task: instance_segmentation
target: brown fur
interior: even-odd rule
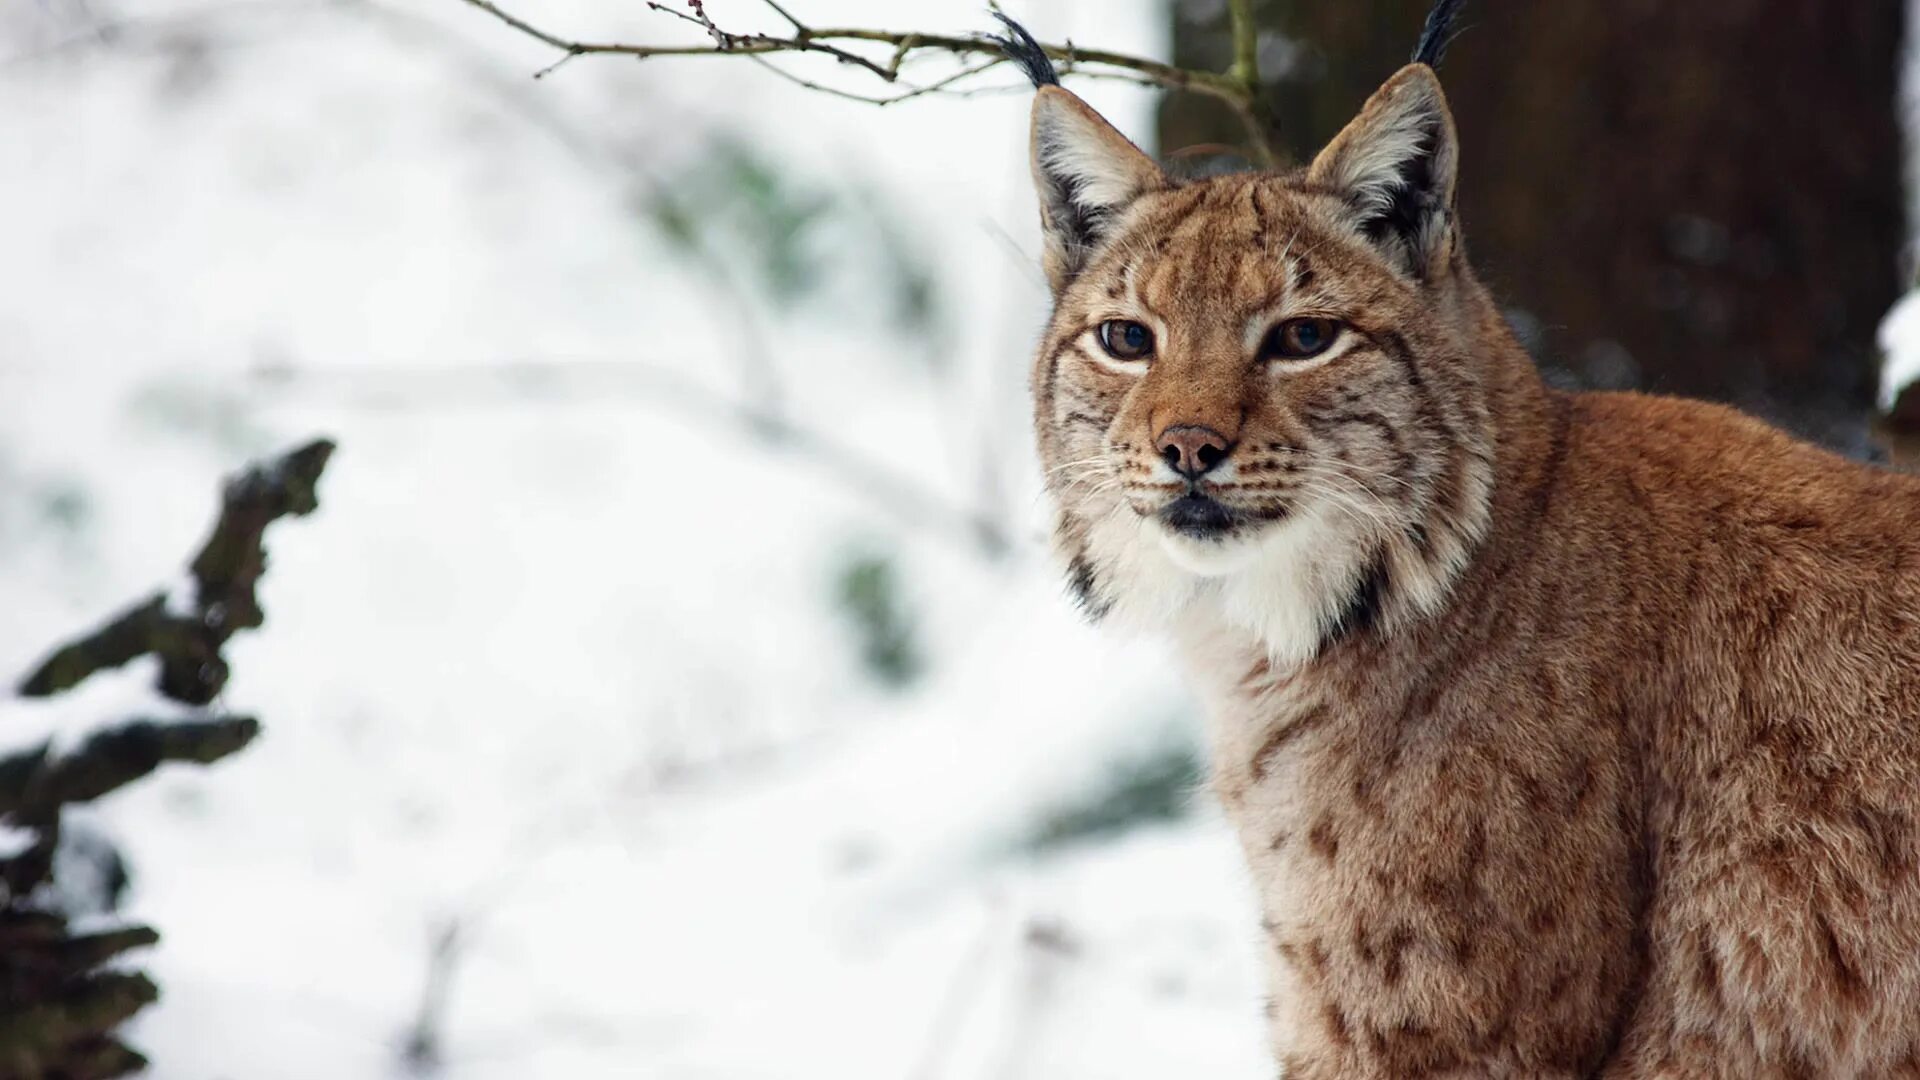
[[[1857,1078],[1920,1073],[1920,481],[1838,459],[1724,407],[1641,395],[1557,393],[1544,386],[1467,264],[1452,217],[1452,126],[1431,73],[1417,66],[1399,74],[1305,174],[1232,176],[1176,186],[1065,91],[1043,90],[1035,127],[1057,309],[1033,373],[1039,446],[1060,511],[1058,541],[1088,608],[1166,629],[1179,643],[1213,720],[1213,783],[1239,831],[1262,903],[1271,952],[1274,1048],[1287,1077]],[[1164,541],[1153,516],[1180,488],[1156,463],[1155,438],[1170,424],[1204,424],[1233,440],[1232,466],[1211,492],[1240,514],[1214,573],[1205,543]],[[1424,201],[1407,229],[1376,236],[1352,187],[1368,140],[1408,108],[1423,109]],[[1304,310],[1342,319],[1354,341],[1330,362],[1289,369],[1250,357],[1248,326]],[[1132,370],[1103,361],[1089,330],[1111,317],[1153,325],[1159,352]],[[1058,138],[1113,160],[1089,182],[1047,157]],[[1126,188],[1076,235],[1060,200]]]

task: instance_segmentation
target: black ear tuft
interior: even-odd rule
[[[1464,0],[1436,0],[1426,19],[1411,62],[1437,69],[1451,40],[1451,26],[1459,10],[1464,4]]]
[[[1042,46],[1022,25],[1002,12],[996,11],[991,13],[1010,31],[1006,37],[988,35],[989,39],[998,44],[1004,54],[1021,68],[1035,87],[1060,85],[1059,74]]]
[[[1030,143],[1031,167],[1040,203],[1045,248],[1042,261],[1057,295],[1111,235],[1129,207],[1143,195],[1168,187],[1167,177],[1152,160],[1080,98],[1059,85],[1040,85],[1033,95]]]
[[[1317,156],[1308,169],[1309,180],[1347,199],[1355,226],[1390,260],[1417,279],[1444,274],[1455,249],[1453,219],[1458,151],[1452,120],[1436,75],[1428,65],[1408,64],[1377,91],[1354,120]]]

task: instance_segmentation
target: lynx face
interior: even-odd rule
[[[1049,489],[1060,508],[1056,538],[1079,596],[1090,611],[1161,623],[1204,601],[1261,636],[1277,660],[1305,660],[1337,634],[1436,606],[1485,527],[1494,443],[1461,292],[1476,287],[1460,262],[1452,217],[1455,149],[1450,119],[1430,71],[1412,66],[1386,85],[1351,126],[1303,173],[1236,175],[1178,185],[1072,94],[1043,87],[1035,104],[1033,152],[1056,309],[1034,371],[1036,425]]]

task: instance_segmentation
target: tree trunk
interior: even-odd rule
[[[1898,294],[1906,225],[1896,98],[1905,18],[1901,0],[1711,0],[1559,0],[1548,4],[1474,0],[1441,70],[1462,137],[1460,211],[1470,254],[1551,378],[1566,384],[1675,393],[1728,400],[1851,453],[1864,454],[1875,388],[1875,328]],[[1300,162],[1331,137],[1412,50],[1428,0],[1261,1],[1262,60],[1283,140]],[[1175,52],[1178,63],[1223,68],[1230,59],[1223,4],[1184,0],[1176,8]],[[1164,149],[1237,140],[1233,122],[1205,100],[1180,96],[1162,109],[1160,135]]]

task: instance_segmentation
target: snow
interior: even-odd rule
[[[1920,292],[1909,292],[1898,300],[1882,321],[1878,329],[1878,341],[1883,357],[1879,405],[1884,410],[1891,409],[1904,389],[1920,378]]]
[[[1024,371],[1043,308],[1025,160],[1025,92],[874,108],[812,95],[734,61],[641,65],[583,58],[534,83],[549,54],[454,0],[356,4],[51,1],[0,12],[0,183],[0,552],[0,672],[25,672],[53,643],[173,581],[210,524],[219,476],[316,433],[340,440],[314,516],[274,527],[264,632],[235,639],[223,708],[263,718],[257,743],[211,770],[169,769],[87,813],[132,863],[125,915],[163,932],[147,963],[164,993],[132,1033],[162,1077],[376,1078],[398,1074],[438,931],[461,928],[440,1039],[446,1077],[1265,1077],[1255,919],[1233,841],[1202,795],[1186,820],[1039,852],[1020,842],[1037,819],[1146,747],[1194,737],[1193,710],[1159,647],[1081,626],[1049,563],[1025,420]],[[933,262],[947,314],[930,343],[885,330],[856,279],[791,312],[759,297],[746,317],[633,213],[628,160],[662,183],[725,130],[802,179],[886,206]],[[699,404],[739,398],[738,330],[757,321],[796,414],[955,506],[983,505],[1007,520],[1015,551],[998,562]],[[837,558],[862,547],[895,559],[931,665],[924,681],[894,694],[865,677],[828,583]],[[0,699],[0,750],[158,710],[147,662],[45,703]],[[1152,0],[1034,0],[1019,13],[1046,35],[1164,53]],[[817,22],[982,29],[975,1],[801,0]],[[583,36],[663,40],[684,31],[645,9],[556,0],[525,9]],[[1146,128],[1151,97],[1099,83],[1087,95],[1130,131]],[[765,18],[759,4],[711,2],[723,24]],[[84,28],[115,13],[137,21],[106,45]]]
[[[1908,280],[1909,290],[1882,319],[1877,336],[1882,358],[1878,403],[1882,410],[1892,409],[1903,389],[1920,378],[1920,292],[1914,291],[1915,280]],[[1901,73],[1899,95],[1903,132],[1907,146],[1905,186],[1907,190],[1909,233],[1905,260],[1910,279],[1915,266],[1920,266],[1920,246],[1916,246],[1914,225],[1920,224],[1920,153],[1916,152],[1915,132],[1920,130],[1920,50],[1913,47],[1912,35],[1920,31],[1920,0],[1907,0],[1907,18],[1910,36]]]

